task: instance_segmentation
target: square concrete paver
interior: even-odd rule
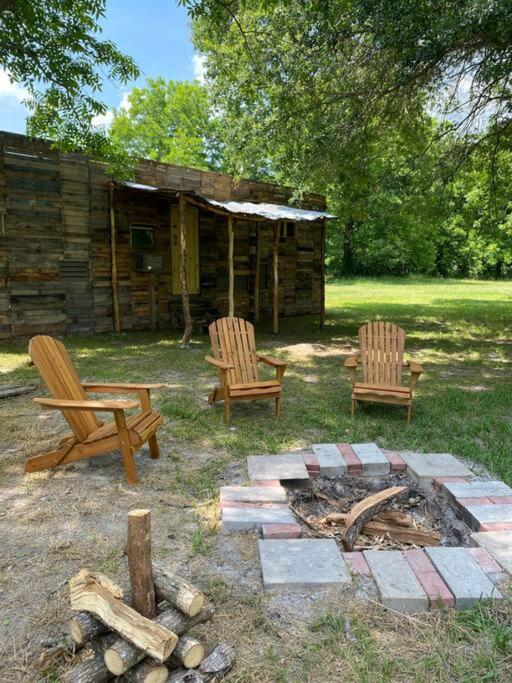
[[[472,475],[471,471],[451,454],[401,453],[402,459],[407,463],[407,474],[415,481],[419,484],[423,484],[430,483],[434,478],[441,477],[469,477]]]
[[[377,585],[383,604],[387,607],[401,613],[414,613],[428,610],[429,604],[428,597],[409,564],[401,552],[396,550],[370,550],[363,553]]]
[[[470,541],[471,545],[478,546],[487,550],[492,557],[507,571],[512,575],[512,531],[492,531],[490,532],[476,532],[471,534]]]
[[[362,472],[363,476],[379,476],[389,474],[391,465],[389,460],[378,446],[374,443],[360,443],[356,444],[351,444],[352,449],[362,465]]]
[[[309,474],[305,465],[302,454],[290,454],[259,456],[249,456],[247,459],[249,478],[252,480],[309,480]]]
[[[264,502],[281,503],[287,503],[287,498],[286,493],[283,487],[279,486],[246,486],[228,486],[220,488],[220,498],[221,502],[226,501],[236,501],[254,503]]]
[[[345,474],[347,471],[347,465],[336,444],[332,443],[324,443],[322,444],[313,444],[312,447],[313,452],[317,459],[320,466],[320,474],[326,476],[335,476],[341,474]]]
[[[256,508],[250,508],[228,507],[222,509],[222,528],[227,531],[240,531],[259,528],[264,524],[292,524],[296,523],[295,518],[289,510],[280,508],[277,509],[260,507]]]
[[[424,550],[454,596],[456,609],[464,609],[470,607],[479,600],[489,598],[501,599],[502,595],[483,571],[472,556],[469,548],[457,547],[431,547]]]
[[[263,582],[264,588],[303,588],[350,584],[351,580],[350,574],[334,539],[301,539],[279,540],[263,540],[259,539],[259,551],[262,569]]]
[[[477,480],[465,482],[444,482],[443,489],[454,498],[464,499],[471,498],[512,496],[512,489],[502,481],[486,480]]]
[[[491,524],[512,523],[512,504],[490,504],[486,505],[465,505],[465,511],[469,517],[468,522],[475,532],[481,529],[481,525]]]

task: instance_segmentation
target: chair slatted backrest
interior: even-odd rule
[[[364,383],[379,385],[398,386],[402,384],[402,376],[405,339],[405,333],[403,329],[392,323],[380,321],[375,321],[362,326],[359,330],[360,356]]]
[[[214,358],[233,365],[233,369],[228,371],[227,377],[228,385],[246,383],[257,382],[259,378],[257,363],[255,338],[253,325],[241,318],[233,317],[225,317],[217,320],[210,324],[209,331]],[[223,373],[219,373],[221,380]]]
[[[59,341],[49,336],[39,335],[31,339],[29,343],[29,353],[34,364],[45,383],[53,398],[75,400],[88,400],[71,360],[63,344]],[[84,441],[93,431],[101,426],[93,412],[70,410],[62,410],[63,414],[79,441]]]

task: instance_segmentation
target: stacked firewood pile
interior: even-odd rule
[[[95,683],[122,676],[122,680],[138,683],[195,683],[218,680],[233,665],[234,653],[228,645],[219,644],[205,657],[204,646],[187,632],[192,628],[213,618],[213,608],[205,603],[205,594],[184,579],[151,563],[150,514],[148,510],[133,510],[128,515],[128,541],[125,551],[128,558],[131,592],[129,597],[123,594],[123,590],[106,576],[83,569],[69,581],[71,607],[76,611],[69,624],[70,633],[77,649],[86,648],[87,655],[61,678],[66,683]]]

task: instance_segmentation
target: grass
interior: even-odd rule
[[[320,330],[317,318],[283,319],[277,338],[261,323],[256,332],[260,351],[289,361],[285,378],[282,420],[275,421],[268,403],[234,405],[232,426],[224,426],[222,406],[209,407],[205,396],[217,378],[202,358],[210,351],[207,337],[197,334],[189,351],[180,349],[178,332],[107,334],[65,340],[83,379],[164,382],[167,388],[155,393],[155,405],[167,417],[162,436],[162,462],[145,464],[139,487],[127,489],[117,462],[102,475],[101,467],[59,475],[43,474],[23,479],[21,472],[25,455],[38,449],[41,439],[56,439],[61,423],[31,406],[27,396],[0,404],[0,442],[16,447],[0,455],[0,482],[6,491],[15,486],[20,500],[34,501],[8,511],[3,528],[0,514],[0,542],[6,541],[6,559],[0,561],[0,585],[5,571],[6,619],[17,621],[16,602],[11,593],[26,562],[22,540],[27,533],[38,539],[55,530],[65,535],[35,557],[31,565],[42,595],[53,594],[56,583],[54,572],[67,579],[88,557],[92,567],[113,575],[123,571],[124,514],[131,506],[152,507],[155,552],[159,559],[183,557],[219,608],[211,636],[235,644],[239,663],[230,677],[231,683],[341,681],[510,681],[512,662],[511,606],[480,605],[464,613],[436,612],[407,621],[375,605],[344,597],[331,601],[313,623],[282,615],[268,595],[240,584],[228,572],[226,582],[210,568],[219,565],[215,528],[217,488],[241,473],[247,454],[280,452],[317,442],[374,440],[386,448],[452,453],[483,463],[498,477],[512,484],[511,434],[512,422],[512,283],[390,278],[345,280],[328,284],[326,325]],[[394,320],[407,331],[406,352],[426,368],[417,388],[413,424],[407,427],[404,409],[376,405],[359,408],[354,419],[350,417],[350,386],[341,361],[356,348],[358,327],[369,319]],[[39,382],[35,370],[27,366],[26,344],[3,345],[0,355],[0,384]],[[255,564],[250,539],[239,538],[237,547],[243,567]],[[58,630],[63,611],[53,606],[46,622]],[[31,680],[28,674],[15,673],[4,680]],[[82,535],[76,544],[72,532],[76,526]],[[94,482],[82,491],[79,482]]]

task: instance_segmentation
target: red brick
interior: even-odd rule
[[[279,503],[265,502],[255,503],[239,501],[225,500],[221,500],[221,508],[234,508],[257,509],[288,509],[288,505],[285,503]]]
[[[290,539],[299,538],[301,535],[301,528],[298,524],[292,523],[285,523],[281,524],[262,524],[262,535],[264,539]]]
[[[476,497],[472,498],[455,498],[455,504],[462,508],[471,505],[492,505],[492,500],[487,497]]]
[[[441,606],[450,607],[454,607],[455,603],[454,597],[444,582],[440,575],[436,572],[431,572],[427,573],[421,573],[416,575],[428,598],[430,607],[433,608]]]
[[[249,482],[251,486],[281,486],[281,484],[280,480],[253,480]]]
[[[348,474],[357,476],[362,474],[362,464],[348,443],[341,443],[336,445],[337,446],[347,465],[348,470]]]
[[[453,482],[464,482],[468,479],[461,477],[452,477],[448,476],[446,477],[437,477],[433,479],[433,486],[437,491],[441,491],[444,483]]]
[[[500,496],[496,497],[490,497],[491,502],[494,504],[512,504],[512,496]]]
[[[342,554],[343,558],[348,565],[350,570],[354,573],[364,576],[370,576],[371,572],[369,567],[364,557],[362,552],[343,552]]]
[[[405,558],[415,574],[424,573],[431,573],[436,572],[435,568],[426,553],[419,549],[410,549],[403,552]]]
[[[479,526],[479,531],[512,531],[512,522],[503,522],[499,523],[481,523]]]
[[[407,467],[406,463],[397,452],[389,451],[384,453],[386,457],[389,461],[391,466],[391,472],[405,472]]]
[[[485,548],[477,547],[473,548],[470,548],[469,551],[484,573],[489,574],[501,573],[502,569],[501,567],[488,552]]]
[[[304,463],[308,472],[314,471],[319,473],[320,469],[320,465],[318,460],[316,456],[312,453],[304,453],[303,456]]]

